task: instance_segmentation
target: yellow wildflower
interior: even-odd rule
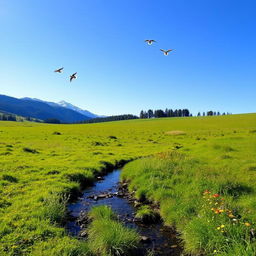
[[[243,224],[248,227],[252,225],[251,224],[247,222]]]

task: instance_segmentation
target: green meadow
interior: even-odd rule
[[[129,181],[129,188],[139,200],[146,198],[158,206],[160,214],[166,225],[174,225],[181,234],[186,252],[196,255],[200,253],[207,255],[247,255],[252,256],[256,254],[254,228],[256,232],[256,114],[237,115],[202,117],[170,118],[121,121],[94,124],[56,125],[27,122],[22,123],[2,121],[0,127],[0,255],[70,256],[87,255],[117,255],[113,248],[119,248],[118,253],[126,253],[126,244],[117,237],[127,234],[127,243],[136,246],[138,238],[135,233],[121,226],[107,209],[98,209],[91,213],[94,219],[89,228],[88,242],[69,237],[63,226],[66,219],[66,204],[77,196],[82,189],[91,183],[96,175],[131,160],[124,168],[121,179]],[[97,234],[98,230],[107,230],[111,226],[116,232],[105,232],[100,238]],[[107,219],[98,216],[101,212],[109,215]],[[105,244],[111,240],[115,245]],[[102,247],[102,254],[96,250]],[[109,236],[117,233],[115,238]],[[96,243],[90,243],[90,239]]]

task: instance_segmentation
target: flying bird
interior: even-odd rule
[[[157,41],[153,40],[145,40],[145,42],[149,45],[151,45]]]
[[[74,73],[70,76],[70,82],[72,82],[72,80],[77,78],[77,74],[76,76],[77,72],[76,72]]]
[[[166,57],[169,53],[170,52],[174,50],[172,49],[166,50],[160,49],[164,54]]]
[[[61,73],[62,73],[62,72],[64,68],[64,67],[57,69],[53,72]]]

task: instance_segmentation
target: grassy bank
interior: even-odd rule
[[[56,125],[33,123],[0,122],[0,248],[0,255],[83,255],[87,250],[85,244],[69,237],[62,226],[66,217],[65,205],[70,198],[78,194],[82,187],[92,182],[94,176],[105,168],[109,168],[127,160],[173,150],[196,158],[200,157],[200,161],[206,165],[210,164],[214,170],[222,166],[229,175],[231,181],[236,180],[240,181],[236,176],[246,173],[244,183],[253,178],[255,170],[255,146],[256,114],[192,118],[172,118],[148,120],[134,120],[109,123],[78,125]],[[245,201],[237,200],[238,207],[244,203],[243,209],[254,202],[249,200],[250,194],[246,194],[239,197],[245,197]],[[249,217],[254,213],[246,212],[239,212],[243,216]],[[209,187],[208,189],[214,192],[213,188]]]
[[[94,208],[90,211],[89,216],[92,220],[92,222],[89,226],[88,231],[88,240],[87,242],[91,251],[96,255],[108,256],[115,255],[133,255],[133,251],[138,247],[139,241],[139,235],[133,230],[129,229],[125,227],[118,221],[116,216],[109,207],[105,206],[99,206]]]
[[[191,145],[189,150],[180,151],[176,150],[169,153],[161,153],[149,158],[140,159],[126,165],[122,173],[122,179],[129,182],[129,191],[135,191],[135,196],[140,200],[146,198],[159,205],[161,215],[166,225],[175,225],[182,234],[186,251],[193,254],[204,253],[208,255],[246,255],[251,256],[256,255],[256,246],[254,234],[256,226],[256,186],[254,181],[256,177],[256,136],[254,132],[249,131],[238,137],[235,132],[231,137],[225,134],[220,138],[216,139],[204,137],[203,143]]]

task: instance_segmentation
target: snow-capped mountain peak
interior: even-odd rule
[[[66,108],[71,109],[81,114],[85,115],[89,117],[94,118],[98,117],[98,116],[86,110],[84,110],[67,102],[63,100],[63,101],[58,102],[57,104],[61,106]]]
[[[70,109],[79,113],[87,117],[92,118],[101,117],[97,115],[96,115],[87,110],[84,110],[67,102],[63,100],[57,103],[53,102],[46,101],[35,98],[31,98],[27,97],[21,99],[25,100],[34,101],[45,103],[53,107],[63,107],[69,109]]]

